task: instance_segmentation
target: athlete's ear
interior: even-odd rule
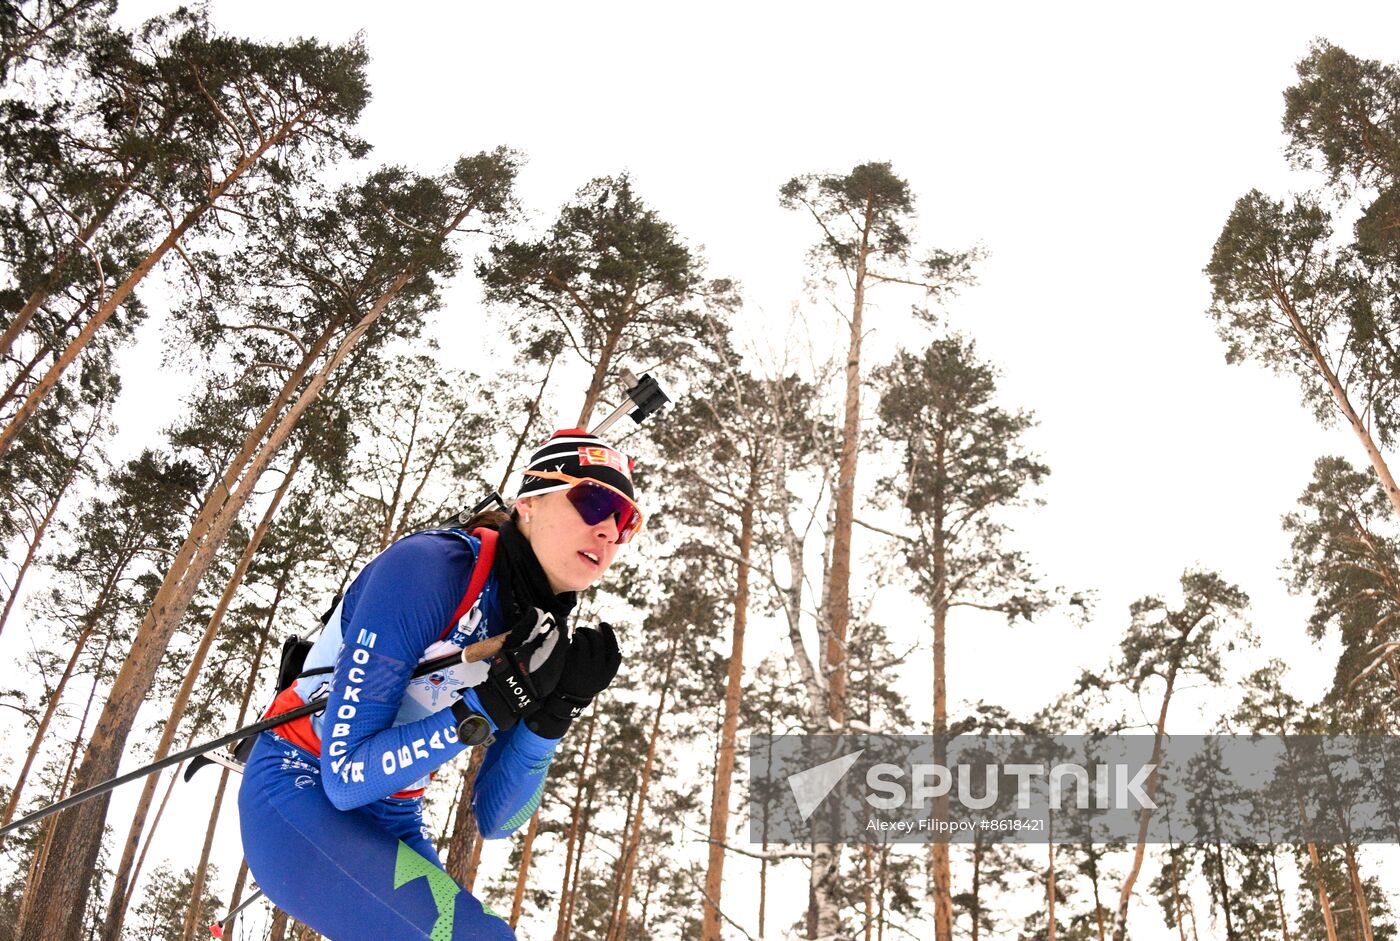
[[[529,496],[517,498],[514,507],[516,513],[519,517],[521,523],[528,525],[530,520],[530,515],[533,510],[535,497]]]

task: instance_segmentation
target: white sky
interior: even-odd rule
[[[1324,37],[1362,57],[1400,61],[1400,6],[1379,4],[1183,4],[1133,9],[1121,4],[632,4],[486,4],[212,2],[213,21],[227,31],[271,39],[308,34],[333,42],[365,30],[373,98],[361,126],[378,159],[435,171],[457,156],[506,143],[529,156],[517,192],[538,223],[592,176],[628,169],[641,196],[706,253],[712,273],[741,281],[750,324],[780,328],[801,290],[810,222],[777,206],[776,188],[799,172],[842,172],[866,160],[891,160],[917,194],[919,246],[986,246],[980,284],[955,302],[948,315],[1003,372],[1002,403],[1038,413],[1031,444],[1052,468],[1043,508],[1022,523],[1018,538],[1053,582],[1099,592],[1098,618],[1082,632],[1057,622],[1009,630],[995,620],[953,622],[949,641],[950,695],[1030,711],[1064,688],[1083,666],[1101,666],[1127,623],[1126,605],[1144,594],[1169,592],[1188,563],[1216,568],[1255,598],[1251,618],[1265,646],[1243,663],[1279,655],[1295,668],[1298,694],[1316,697],[1329,682],[1334,648],[1317,649],[1303,635],[1309,600],[1289,597],[1277,577],[1288,543],[1279,526],[1323,453],[1365,459],[1349,432],[1319,428],[1300,404],[1296,384],[1250,367],[1228,367],[1205,311],[1210,291],[1201,270],[1234,199],[1253,186],[1278,194],[1304,185],[1282,159],[1281,94],[1312,37]],[[123,444],[170,408],[168,390],[127,379]],[[768,930],[786,924],[805,904],[805,881],[794,866]],[[893,591],[875,609],[887,623],[924,623],[922,611]],[[467,277],[451,292],[451,316],[475,317],[476,289]],[[876,310],[870,355],[881,357],[910,336],[882,326]],[[1143,899],[1134,908],[1134,936],[1161,934],[1156,905]],[[929,671],[916,665],[902,680],[923,715]],[[1219,707],[1186,694],[1173,729],[1193,733],[1192,709]],[[132,21],[170,9],[168,3],[131,2],[120,13]],[[467,332],[445,329],[445,352],[472,353]],[[230,878],[238,855],[230,839],[218,858]],[[890,294],[884,312],[902,313],[909,298]],[[986,669],[1005,677],[992,687],[977,680]],[[154,361],[150,343],[130,361]],[[734,862],[732,885],[749,880]]]

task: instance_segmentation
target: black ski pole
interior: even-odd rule
[[[178,764],[187,759],[268,730],[285,723],[320,711],[329,697],[325,696],[310,701],[301,706],[234,731],[211,741],[195,746],[81,791],[0,828],[0,838],[21,827],[113,790],[121,785]],[[414,671],[413,677],[426,675],[462,661],[466,651],[421,663]]]
[[[260,887],[237,906],[229,911],[222,919],[209,926],[210,934],[216,938],[223,939],[225,933],[231,925],[235,917],[250,905],[264,896],[264,892]]]

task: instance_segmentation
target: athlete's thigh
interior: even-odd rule
[[[250,758],[239,801],[245,853],[254,877],[271,901],[333,941],[508,941],[515,936],[503,920],[486,911],[474,897],[460,888],[439,866],[385,828],[370,811],[338,811],[321,792],[319,774],[295,766],[295,757],[279,756],[261,743]]]

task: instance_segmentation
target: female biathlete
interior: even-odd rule
[[[509,520],[499,523],[499,532],[446,529],[417,533],[394,543],[366,566],[348,588],[310,652],[298,681],[279,695],[268,715],[290,710],[330,687],[325,711],[261,734],[248,759],[239,797],[243,847],[252,874],[272,902],[333,941],[388,941],[515,938],[508,925],[446,874],[422,817],[422,793],[431,772],[469,747],[493,736],[474,786],[472,805],[482,837],[504,838],[535,813],[554,751],[573,718],[613,680],[621,660],[610,626],[573,628],[567,623],[577,592],[594,585],[643,521],[633,496],[630,459],[584,430],[559,431],[532,455]],[[493,658],[414,677],[415,666],[504,633],[501,651]],[[489,571],[475,563],[490,553]]]

